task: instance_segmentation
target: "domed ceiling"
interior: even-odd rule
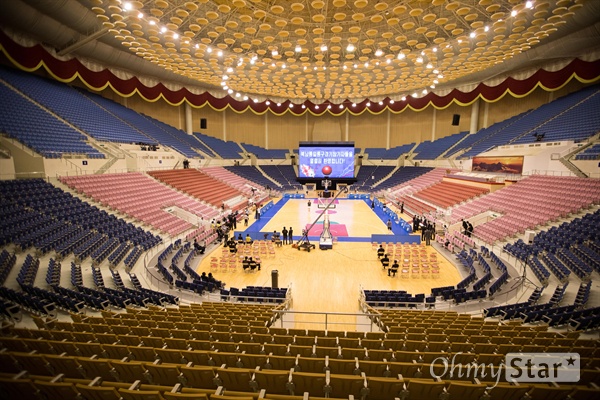
[[[61,42],[49,32],[43,42],[55,45],[59,55],[71,53],[103,59],[101,51],[81,53],[89,41],[106,43],[116,52],[129,54],[139,65],[120,57],[119,63],[141,73],[149,71],[158,78],[190,84],[239,99],[266,99],[321,102],[361,101],[365,99],[401,98],[408,95],[421,96],[437,88],[451,89],[459,84],[469,84],[550,59],[562,57],[575,57],[591,47],[598,48],[599,2],[592,0],[224,0],[80,0],[15,0],[35,9],[78,31],[82,36],[69,43]],[[573,42],[573,51],[562,43],[553,55],[552,44],[584,30],[595,28],[596,36]],[[24,30],[36,35],[34,27],[20,26]],[[106,62],[111,65],[111,57],[105,56]],[[10,25],[10,13],[4,17]]]

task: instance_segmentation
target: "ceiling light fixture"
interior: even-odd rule
[[[349,44],[348,45],[346,49],[349,52],[353,52],[355,50],[355,46],[351,43]]]

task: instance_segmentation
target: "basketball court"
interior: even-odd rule
[[[289,245],[275,246],[274,254],[261,255],[261,271],[244,272],[240,263],[237,268],[224,270],[211,268],[211,259],[230,256],[220,247],[202,260],[197,267],[197,272],[212,272],[216,278],[225,282],[227,288],[235,287],[240,289],[247,286],[271,286],[272,270],[278,270],[279,287],[292,287],[293,311],[359,313],[358,301],[360,289],[405,290],[412,295],[422,293],[429,294],[432,287],[450,286],[459,283],[461,277],[455,266],[431,246],[405,245],[390,245],[394,252],[389,258],[402,257],[418,249],[421,258],[435,253],[439,267],[439,275],[414,275],[389,277],[377,258],[376,249],[371,242],[371,234],[389,234],[386,223],[370,208],[370,204],[363,200],[352,200],[342,199],[329,211],[332,235],[337,238],[331,250],[318,250],[319,230],[314,227],[309,234],[310,241],[318,248],[310,252],[301,251]],[[302,229],[311,224],[323,210],[318,208],[311,199],[312,206],[308,208],[308,199],[280,199],[271,210],[246,229],[268,233],[293,226],[295,241],[299,239]],[[294,315],[296,328],[323,329],[323,315]],[[328,316],[329,330],[354,330],[353,326],[341,325],[339,329],[332,327],[330,323],[356,324],[356,317],[340,316]]]

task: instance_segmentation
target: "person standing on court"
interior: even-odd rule
[[[387,222],[387,227],[389,231],[392,231],[392,223],[390,219],[388,219]]]
[[[311,206],[312,204],[310,198],[308,201],[308,210],[309,214],[311,210]]]
[[[290,225],[289,231],[288,229],[288,234],[289,244],[293,244],[293,229]]]
[[[288,244],[288,230],[284,227],[283,226],[282,233],[283,244]]]

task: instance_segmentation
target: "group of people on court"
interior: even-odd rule
[[[251,257],[245,256],[243,261],[242,262],[243,270],[246,271],[250,270],[251,271],[257,270],[260,271],[261,269],[261,263]]]
[[[293,242],[293,228],[290,226],[289,230],[284,226],[280,233],[276,231],[274,231],[271,238],[272,242],[279,246],[283,244],[292,244]]]
[[[394,261],[390,267],[390,261],[389,254],[385,253],[385,250],[381,244],[377,250],[378,258],[382,264],[384,271],[386,268],[389,276],[396,276],[397,271],[398,273],[399,265],[398,260],[394,260]]]

